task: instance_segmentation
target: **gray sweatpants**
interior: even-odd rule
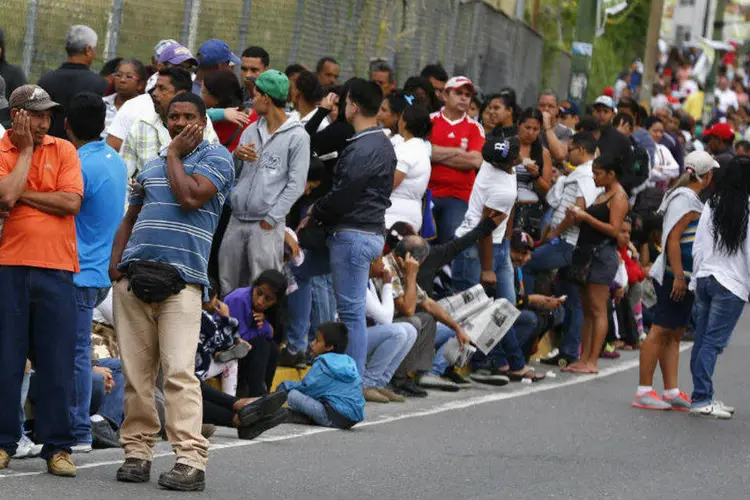
[[[249,286],[264,271],[270,269],[281,270],[283,265],[285,224],[277,224],[275,228],[269,231],[261,228],[259,222],[244,222],[232,216],[223,239],[219,253],[220,283],[222,294],[226,295],[237,288]]]

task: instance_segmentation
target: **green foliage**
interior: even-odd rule
[[[588,99],[592,100],[599,95],[604,87],[613,85],[618,74],[629,67],[632,60],[638,57],[642,58],[645,50],[650,4],[651,0],[629,0],[629,7],[614,18],[609,18],[604,34],[594,42],[593,57],[588,89]],[[555,82],[557,66],[555,60],[560,51],[570,51],[573,42],[578,4],[577,0],[541,0],[537,29],[544,36],[543,75],[543,88]],[[534,0],[527,0],[527,21],[531,21],[531,10]]]

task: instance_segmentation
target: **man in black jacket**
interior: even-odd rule
[[[290,329],[288,333],[289,343],[287,356],[305,355],[310,318],[311,298],[310,277],[331,272],[339,317],[348,328],[350,337],[347,352],[355,361],[360,375],[364,373],[367,346],[366,337],[366,293],[370,264],[383,251],[385,211],[389,206],[397,160],[392,146],[375,119],[382,99],[382,92],[376,83],[354,78],[349,85],[349,92],[346,99],[346,118],[356,132],[340,155],[334,171],[333,188],[309,209],[309,215],[300,225],[301,231],[324,227],[327,234],[326,249],[308,250],[304,264],[294,270],[299,290],[289,296]]]
[[[23,71],[20,67],[8,63],[7,60],[5,36],[4,32],[0,27],[0,75],[5,81],[6,87],[4,96],[7,100],[15,89],[27,83],[26,77]]]
[[[108,86],[106,80],[90,70],[95,57],[98,37],[95,31],[86,25],[74,25],[69,30],[66,37],[66,51],[69,58],[59,68],[44,75],[39,81],[39,85],[49,93],[51,98],[65,109],[70,99],[80,92],[87,91],[103,96]],[[65,115],[58,112],[53,117],[52,124],[48,134],[59,138],[68,139],[64,129]]]

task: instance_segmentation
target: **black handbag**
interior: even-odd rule
[[[318,224],[315,220],[311,219],[305,227],[298,231],[298,243],[301,248],[309,250],[327,250],[327,241],[329,233],[326,227],[322,224]]]
[[[126,273],[129,280],[128,289],[132,291],[137,298],[148,304],[162,302],[168,298],[181,292],[187,285],[175,267],[166,263],[147,261],[134,261],[129,264]]]
[[[583,287],[587,284],[590,268],[593,258],[594,247],[590,246],[577,246],[574,250],[572,255],[571,264],[568,268],[567,273],[567,279],[571,282]]]

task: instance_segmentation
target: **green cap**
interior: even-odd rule
[[[285,74],[277,70],[268,70],[264,72],[255,80],[255,87],[265,94],[276,100],[282,101],[286,101],[289,90],[289,80]]]

